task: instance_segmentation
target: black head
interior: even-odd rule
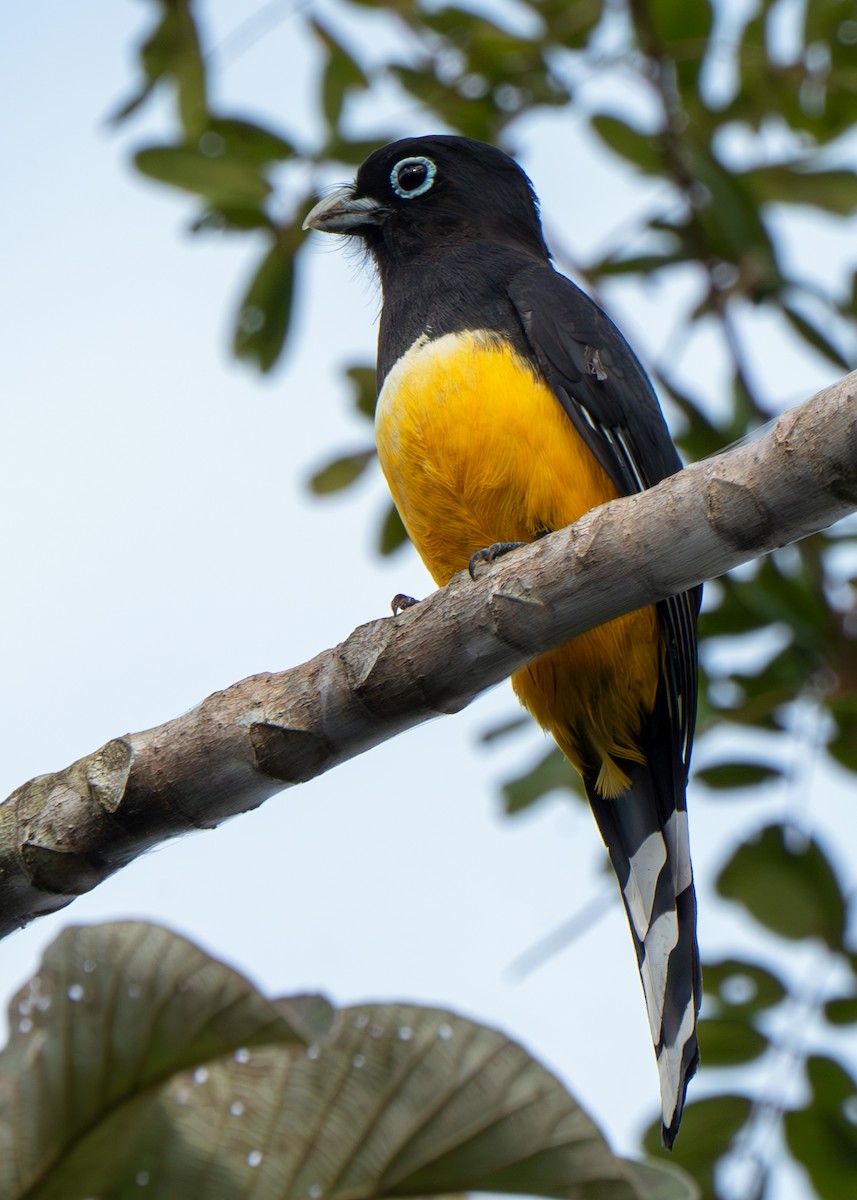
[[[548,258],[538,213],[538,204],[529,179],[513,159],[494,146],[462,137],[435,135],[398,140],[372,153],[359,169],[353,187],[340,189],[316,205],[305,221],[305,227],[359,236],[381,266],[426,252],[433,253],[450,243],[487,242],[511,245],[543,259]]]

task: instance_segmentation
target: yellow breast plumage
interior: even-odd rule
[[[617,496],[613,484],[582,441],[547,384],[506,343],[492,334],[478,331],[420,338],[388,373],[376,410],[376,438],[382,468],[410,537],[439,586],[464,567],[474,552],[497,541],[531,541],[542,533],[570,524],[590,508]],[[604,796],[618,795],[629,783],[614,758],[641,760],[636,741],[642,714],[652,709],[659,670],[659,642],[654,610],[647,609],[594,630],[531,664],[512,678],[517,696],[578,768],[598,769],[598,788]]]

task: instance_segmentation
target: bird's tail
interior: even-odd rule
[[[679,1127],[687,1085],[699,1062],[696,1026],[701,997],[701,978],[696,933],[696,904],[690,856],[683,767],[679,760],[671,762],[655,729],[643,730],[643,749],[649,752],[645,763],[623,761],[621,766],[630,779],[630,788],[617,798],[607,799],[600,795],[593,780],[585,780],[590,803],[619,882],[636,950],[660,1077],[664,1146],[671,1148]]]

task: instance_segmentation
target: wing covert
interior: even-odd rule
[[[508,289],[532,355],[570,420],[622,496],[646,490],[683,467],[648,377],[626,340],[603,310],[569,280],[545,265],[534,265],[513,277]],[[696,620],[701,597],[701,587],[663,601],[656,607],[666,639],[667,700],[670,704],[686,781],[696,716],[697,692]]]

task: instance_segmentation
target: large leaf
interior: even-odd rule
[[[69,1161],[111,1120],[117,1138],[131,1137],[126,1125],[131,1111],[141,1120],[161,1088],[224,1055],[262,1045],[292,1046],[302,1038],[297,1026],[232,969],[212,959],[184,939],[157,927],[128,922],[87,928],[69,927],[48,949],[38,972],[10,1002],[10,1042],[0,1056],[0,1196],[8,1200],[102,1194],[84,1182],[86,1174],[66,1172]],[[105,1162],[116,1169],[119,1147],[107,1148]]]
[[[841,949],[846,917],[845,902],[832,866],[817,842],[781,825],[773,825],[762,830],[754,839],[739,846],[718,877],[717,888],[722,896],[739,902],[763,925],[784,937],[794,939],[818,937],[834,949]]]
[[[50,948],[39,973],[12,1002],[12,1040],[0,1058],[0,1192],[5,1200],[57,1200],[90,1196],[116,1200],[148,1194],[164,1200],[230,1200],[251,1191],[256,1200],[362,1198],[443,1194],[463,1190],[518,1191],[577,1200],[693,1200],[694,1189],[677,1174],[624,1163],[613,1156],[594,1124],[554,1077],[505,1036],[447,1012],[401,1004],[366,1005],[333,1015],[326,1003],[311,999],[271,1003],[234,972],[165,930],[130,923],[67,932]],[[298,1030],[314,1030],[311,1043],[298,1042]]]

